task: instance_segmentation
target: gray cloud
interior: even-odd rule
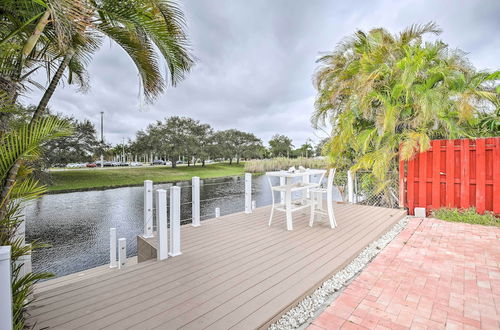
[[[189,116],[211,124],[217,129],[237,128],[255,133],[266,142],[275,132],[291,136],[298,147],[308,137],[318,140],[325,133],[313,131],[309,121],[313,108],[315,92],[311,82],[316,59],[321,52],[332,50],[341,39],[358,29],[368,29],[381,26],[396,32],[413,23],[437,22],[444,31],[440,38],[452,46],[466,51],[474,65],[479,68],[499,69],[500,39],[495,37],[500,28],[500,1],[490,1],[348,1],[233,1],[190,0],[183,3],[193,50],[198,62],[188,77],[175,88],[170,88],[157,102],[146,109],[140,106],[138,77],[132,62],[120,48],[110,42],[105,43],[90,65],[91,89],[87,94],[78,93],[72,86],[60,86],[49,105],[56,111],[73,115],[78,118],[87,118],[98,124],[100,111],[105,111],[105,134],[108,141],[118,143],[124,137],[129,138],[152,122],[173,115]],[[36,90],[24,103],[36,103],[42,95]]]

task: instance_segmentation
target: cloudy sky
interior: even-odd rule
[[[444,31],[439,37],[451,46],[468,52],[472,63],[479,69],[499,69],[500,49],[500,0],[431,1],[415,0],[383,1],[269,0],[265,1],[229,0],[187,0],[182,3],[186,17],[194,55],[197,59],[196,65],[186,79],[175,88],[171,88],[154,104],[144,108],[138,98],[139,85],[137,73],[132,62],[122,50],[108,41],[96,55],[89,69],[91,77],[91,90],[84,95],[69,86],[60,86],[51,100],[50,107],[57,112],[91,120],[98,127],[100,110],[105,112],[105,139],[112,143],[119,143],[124,138],[132,138],[137,130],[145,128],[151,122],[173,115],[188,116],[210,124],[217,129],[235,128],[255,133],[266,143],[274,133],[287,134],[297,147],[309,137],[316,141],[325,136],[324,132],[312,130],[310,122],[316,92],[311,83],[317,57],[322,52],[331,51],[341,39],[359,29],[367,30],[376,27],[383,27],[396,32],[413,23],[425,23],[434,20]],[[24,103],[37,103],[42,93],[35,91]]]

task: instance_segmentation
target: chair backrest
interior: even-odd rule
[[[336,171],[336,169],[335,168],[331,168],[329,171],[327,181],[327,201],[329,206],[332,202],[333,204],[333,183]]]

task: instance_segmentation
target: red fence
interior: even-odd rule
[[[429,211],[443,207],[464,208],[475,207],[479,213],[484,213],[485,209],[500,215],[500,137],[493,138],[444,140],[433,140],[431,149],[425,152],[417,154],[411,161],[400,161],[400,205],[408,208],[411,215],[416,207],[424,207]]]

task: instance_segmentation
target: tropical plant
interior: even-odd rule
[[[60,80],[67,70],[69,83],[75,83],[84,89],[86,85],[86,67],[92,55],[99,47],[103,37],[107,37],[117,43],[132,59],[138,70],[146,99],[152,101],[164,90],[166,83],[161,72],[157,49],[167,64],[170,84],[175,85],[190,68],[193,62],[188,51],[188,41],[184,29],[184,20],[182,12],[175,3],[164,0],[34,0],[5,0],[0,3],[0,11],[9,15],[2,16],[3,23],[0,27],[0,46],[2,51],[0,55],[0,81],[4,90],[14,91],[16,95],[31,73],[44,66],[50,82],[31,119],[32,124],[43,114]],[[5,198],[14,181],[2,182],[0,200]],[[9,178],[16,178],[18,164],[10,169]]]
[[[430,139],[469,137],[467,127],[476,127],[479,110],[492,114],[499,105],[499,93],[495,88],[499,73],[478,72],[472,67],[463,52],[451,50],[443,41],[422,41],[427,34],[440,34],[440,29],[433,23],[422,25],[413,25],[398,34],[392,34],[381,28],[373,29],[368,32],[358,31],[340,43],[334,51],[318,59],[319,66],[315,74],[315,85],[318,91],[312,123],[318,127],[328,123],[332,125],[332,136],[324,148],[333,166],[340,168],[363,169],[370,170],[377,187],[381,191],[396,179],[398,150],[404,160],[413,157],[415,153],[430,148]]]
[[[22,204],[38,197],[45,192],[45,187],[30,175],[33,169],[27,164],[38,159],[42,153],[40,146],[51,139],[71,134],[70,124],[53,116],[48,116],[37,121],[32,125],[25,123],[13,130],[4,133],[0,139],[0,179],[4,182],[13,181],[6,196],[0,200],[2,214],[0,214],[0,246],[11,245],[12,277],[13,312],[14,329],[25,329],[25,316],[24,312],[32,299],[32,292],[33,286],[37,281],[51,277],[50,273],[26,273],[22,272],[23,264],[21,260],[23,256],[31,254],[32,250],[43,245],[33,241],[28,245],[24,244],[24,237],[18,235],[19,226],[23,220],[21,216]],[[11,167],[18,167],[16,178],[11,177]]]

